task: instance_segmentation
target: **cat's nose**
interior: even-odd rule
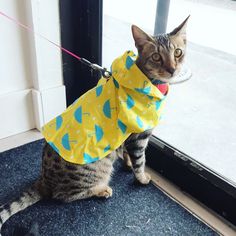
[[[166,71],[170,73],[172,76],[174,74],[175,70],[176,69],[172,67],[168,67],[167,69],[166,67]]]

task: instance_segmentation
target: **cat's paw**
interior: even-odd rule
[[[141,184],[146,185],[150,183],[151,179],[151,178],[150,174],[146,173],[145,172],[142,176],[142,178],[138,178],[138,180]]]
[[[108,198],[112,196],[112,188],[108,186],[103,190],[101,191],[97,194],[97,197],[103,197]]]

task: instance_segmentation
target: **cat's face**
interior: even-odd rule
[[[180,70],[183,60],[185,56],[186,42],[186,26],[189,16],[181,25],[174,29],[171,33],[154,36],[151,36],[142,31],[141,29],[133,25],[132,28],[133,37],[135,41],[135,44],[138,50],[138,54],[137,65],[146,76],[153,82],[156,80],[160,80],[164,82],[170,82],[173,76],[177,75]]]

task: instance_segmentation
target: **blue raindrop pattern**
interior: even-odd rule
[[[159,110],[159,109],[161,105],[161,99],[160,101],[156,101],[155,104],[155,109],[158,110]]]
[[[119,88],[119,84],[113,77],[113,82],[116,88],[118,89]]]
[[[118,126],[119,128],[122,132],[124,135],[126,133],[127,127],[122,121],[118,119]]]
[[[66,150],[70,151],[71,149],[70,144],[69,135],[67,132],[62,138],[62,145]]]
[[[63,119],[61,115],[57,117],[56,118],[56,130],[60,129],[62,125],[63,121]]]
[[[103,89],[103,85],[99,85],[101,86],[96,87],[96,95],[98,98],[101,94]]]
[[[147,95],[147,96],[151,101],[153,98],[153,96]]]
[[[102,139],[104,134],[103,130],[99,125],[95,125],[95,133],[97,142],[98,142]]]
[[[84,162],[87,163],[91,163],[96,161],[100,159],[98,157],[94,157],[94,158],[88,154],[86,153],[83,154]]]
[[[143,94],[148,95],[150,93],[151,89],[150,85],[149,87],[143,88],[135,88],[136,91]]]
[[[57,148],[53,142],[48,142],[49,145],[59,154],[60,154],[60,152],[58,148]]]
[[[104,149],[104,153],[105,153],[111,149],[110,145],[107,145]]]
[[[127,94],[127,99],[126,104],[127,102],[127,108],[130,109],[135,105],[135,103],[133,99],[130,95]]]
[[[74,116],[77,122],[81,124],[82,122],[82,106],[80,106],[75,110],[74,115]]]
[[[136,119],[137,125],[138,123],[139,128],[143,128],[143,123],[139,116],[137,116]]]
[[[126,64],[125,65],[128,70],[132,67],[134,63],[133,59],[129,56],[127,56],[126,60]]]
[[[108,100],[104,103],[103,108],[103,112],[104,114],[107,118],[111,118],[111,113],[110,100]]]

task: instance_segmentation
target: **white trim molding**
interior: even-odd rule
[[[53,88],[47,89],[41,91],[33,89],[32,92],[33,103],[35,118],[35,125],[38,130],[41,130],[41,128],[44,124],[52,119],[66,109],[65,90],[65,86],[61,86]]]
[[[33,87],[32,94],[35,118],[35,127],[39,130],[47,122],[65,110],[66,106],[66,101],[65,86],[63,86],[61,53],[58,49],[45,40],[40,38],[36,35],[32,35],[31,42],[31,51],[34,56],[33,61],[34,61],[33,82]],[[29,17],[31,17],[34,30],[38,32],[54,42],[60,44],[59,4],[58,1],[39,1],[31,0],[28,9]]]

